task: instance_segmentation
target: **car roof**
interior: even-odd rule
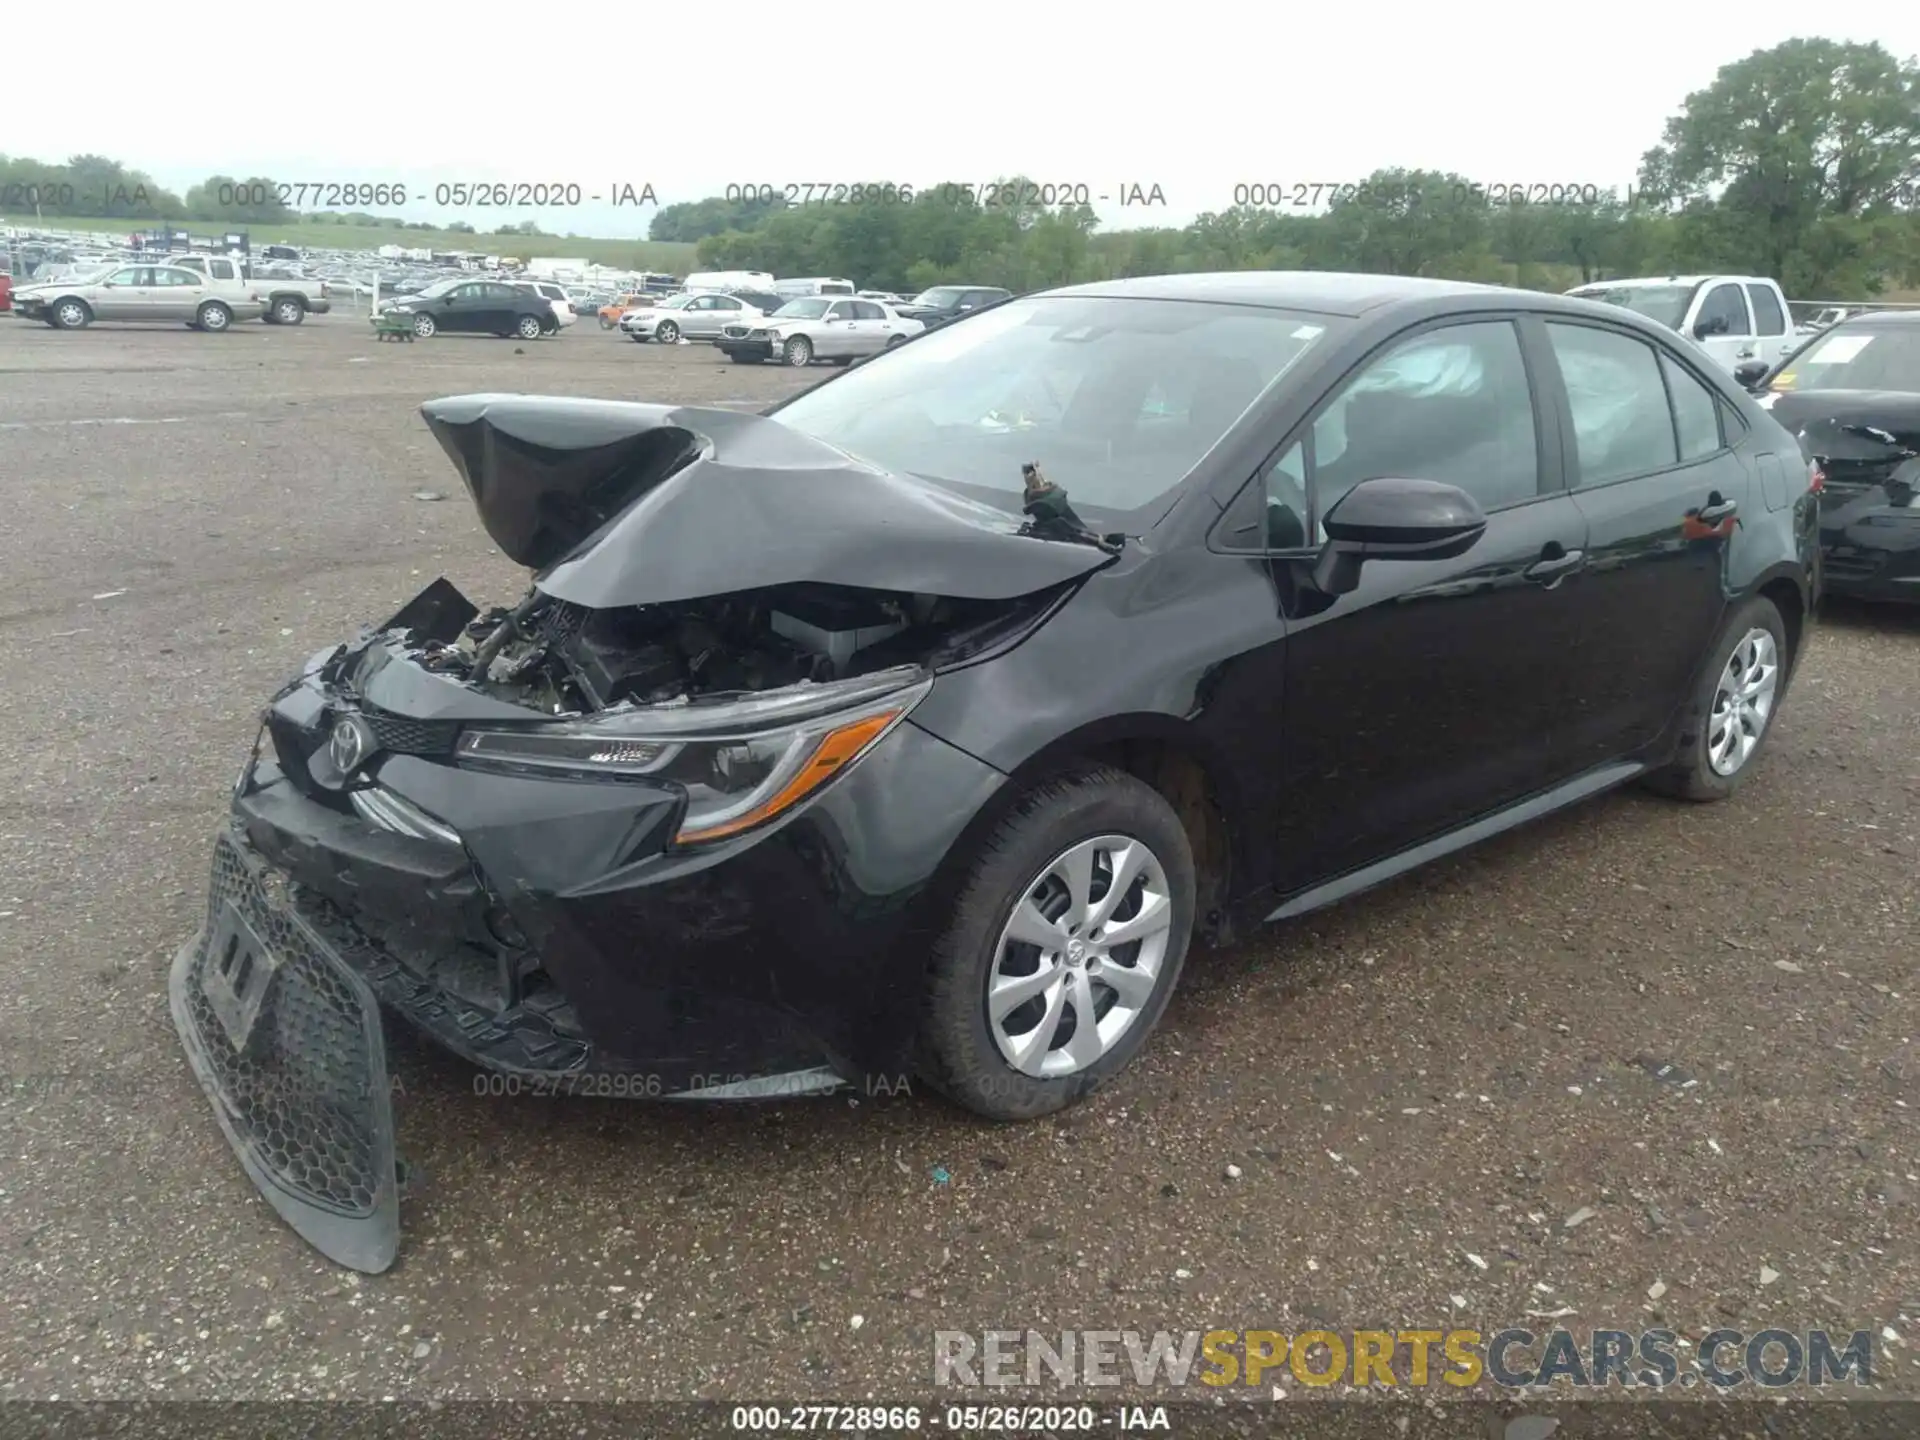
[[[1539,292],[1458,281],[1359,273],[1308,271],[1246,271],[1167,275],[1098,282],[1043,292],[1051,296],[1090,296],[1209,301],[1353,316],[1384,306],[1452,297],[1485,299],[1504,296],[1549,308],[1555,297]]]
[[[1841,326],[1851,327],[1867,322],[1877,324],[1920,325],[1920,310],[1867,310],[1853,311],[1834,328]]]
[[[1695,286],[1711,281],[1747,283],[1771,283],[1766,277],[1728,274],[1709,275],[1678,275],[1647,277],[1636,277],[1590,282],[1576,288],[1585,289],[1603,288],[1610,289],[1629,289],[1646,287]]]

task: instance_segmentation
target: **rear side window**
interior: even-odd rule
[[[1580,487],[1586,488],[1658,470],[1678,463],[1678,448],[1659,357],[1651,345],[1620,333],[1587,326],[1548,322],[1545,326],[1566,387],[1576,438]]]
[[[1722,445],[1718,402],[1706,386],[1669,357],[1662,353],[1660,360],[1666,378],[1672,409],[1680,460],[1685,461],[1706,457],[1718,451]]]
[[[1764,336],[1784,335],[1788,328],[1785,314],[1771,286],[1752,284],[1746,287],[1753,312],[1755,333]]]

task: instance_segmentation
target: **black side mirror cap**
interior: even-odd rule
[[[1767,362],[1755,360],[1743,363],[1736,367],[1733,373],[1736,382],[1748,389],[1755,389],[1768,373],[1770,368]]]
[[[1328,539],[1313,563],[1311,582],[1315,588],[1333,597],[1356,588],[1362,564],[1369,560],[1438,560],[1455,558],[1470,551],[1487,529],[1487,517],[1477,501],[1459,486],[1415,478],[1383,477],[1361,482],[1337,502],[1323,522]]]

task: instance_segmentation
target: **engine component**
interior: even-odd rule
[[[843,675],[856,652],[900,633],[907,628],[905,617],[873,597],[824,587],[796,586],[783,590],[777,608],[768,616],[771,631],[830,660],[835,675]]]

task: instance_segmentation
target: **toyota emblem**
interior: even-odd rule
[[[377,747],[377,741],[366,721],[358,716],[346,716],[337,721],[332,730],[328,754],[342,778],[350,777],[371,755]]]

